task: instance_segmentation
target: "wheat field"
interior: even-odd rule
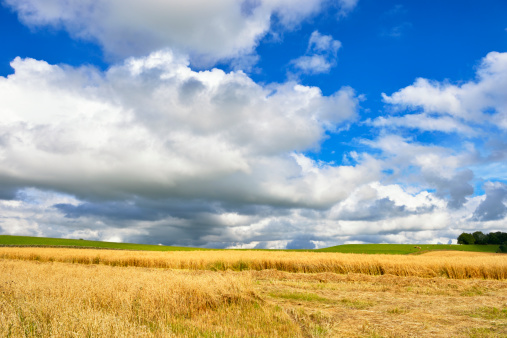
[[[507,260],[503,254],[459,253],[444,252],[440,254],[406,255],[380,255],[304,252],[262,251],[197,251],[185,252],[179,251],[159,252],[80,249],[38,248],[13,248],[1,247],[0,258],[26,260],[34,260],[42,262],[60,262],[86,264],[100,264],[113,266],[200,270],[224,271],[261,270],[271,269],[296,273],[311,273],[330,272],[342,274],[353,273],[372,275],[385,275],[427,277],[444,277],[456,279],[470,278],[493,279],[507,279]]]
[[[505,256],[493,255],[458,254],[451,256],[433,253],[414,256],[399,256],[307,253],[291,252],[234,251],[167,253],[70,249],[1,248],[0,258],[0,337],[403,337],[507,337],[507,281],[502,277],[505,270]],[[493,269],[504,269],[494,274]]]
[[[97,265],[86,266],[61,263],[44,263],[2,260],[0,279],[0,315],[1,321],[0,336],[29,337],[91,337],[178,336],[212,336],[216,335],[239,336],[268,336],[271,330],[277,330],[284,336],[297,336],[298,328],[278,309],[271,307],[260,308],[258,298],[254,292],[252,279],[248,276],[228,273],[213,273],[198,271],[188,272],[133,268],[119,268]]]

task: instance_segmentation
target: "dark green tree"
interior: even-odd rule
[[[487,244],[495,244],[497,245],[502,243],[497,233],[492,232],[486,235],[486,240]]]
[[[457,238],[458,244],[473,244],[475,243],[475,239],[473,235],[468,233],[463,233]]]
[[[499,246],[499,250],[498,248],[497,253],[507,253],[507,242],[503,243],[503,244]]]
[[[477,231],[472,234],[475,240],[475,244],[487,244],[486,241],[486,236],[483,232],[479,231]]]
[[[507,233],[505,232],[497,232],[499,238],[501,243],[506,244],[507,242]]]

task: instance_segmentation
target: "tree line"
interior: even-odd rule
[[[493,232],[486,234],[480,231],[477,231],[473,233],[463,233],[458,236],[457,240],[458,244],[464,244],[466,245],[471,244],[486,245],[490,244],[495,245],[500,245],[499,252],[507,252],[507,233],[503,232]]]

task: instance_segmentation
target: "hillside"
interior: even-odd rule
[[[55,246],[78,247],[148,251],[181,251],[212,250],[200,248],[137,244],[82,240],[38,237],[0,235],[0,246]],[[401,255],[408,254],[415,254],[420,252],[449,250],[483,252],[490,252],[495,253],[498,249],[499,245],[468,245],[416,244],[348,244],[313,250],[304,250],[304,251],[327,252],[352,253],[377,254],[397,254]],[[297,250],[287,250],[291,252]]]
[[[429,251],[441,251],[446,250],[463,251],[490,252],[495,253],[498,249],[500,245],[454,245],[432,244],[347,244],[314,250],[320,252],[329,252],[352,253],[377,254],[411,254]]]
[[[201,248],[179,247],[156,245],[151,245],[127,243],[108,242],[83,240],[79,239],[70,239],[52,238],[38,237],[18,236],[0,235],[0,246],[56,246],[77,247],[96,248],[113,249],[130,250],[153,251],[184,251],[207,250]]]

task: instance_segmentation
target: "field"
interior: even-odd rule
[[[419,244],[349,244],[314,250],[283,250],[286,251],[304,251],[329,252],[352,253],[377,254],[416,254],[428,251],[465,251],[488,252],[494,252],[498,251],[499,245],[451,245],[435,244],[431,245]],[[181,247],[150,245],[94,241],[70,239],[18,236],[0,235],[0,246],[55,246],[78,247],[112,249],[134,250],[143,251],[181,251],[210,250],[199,248]]]
[[[9,259],[86,264],[99,264],[112,266],[154,268],[189,270],[234,271],[253,270],[257,271],[268,270],[276,270],[295,273],[320,273],[325,272],[342,274],[357,273],[369,275],[386,275],[424,277],[443,277],[455,279],[473,278],[507,280],[507,261],[504,254],[492,254],[477,256],[481,253],[473,253],[464,256],[442,255],[433,256],[419,255],[377,255],[307,252],[261,251],[232,251],[226,250],[204,251],[172,251],[162,252],[83,249],[41,248],[18,248],[0,247],[0,259]]]
[[[430,252],[417,255],[371,255],[309,252],[238,251],[219,251],[155,252],[54,248],[16,248],[2,247],[0,254],[0,336],[51,337],[153,336],[158,337],[465,337],[507,337],[507,260],[500,254],[465,252]]]
[[[348,244],[315,250],[319,252],[330,252],[353,253],[378,254],[410,254],[431,251],[462,251],[485,252],[495,253],[498,249],[500,245],[455,245],[433,244]]]
[[[195,250],[206,250],[206,249],[182,247],[151,245],[124,243],[94,241],[75,239],[48,238],[42,237],[18,236],[0,235],[0,246],[57,246],[74,247],[93,248],[114,249],[129,250],[152,251],[169,251],[176,250],[180,251]]]

